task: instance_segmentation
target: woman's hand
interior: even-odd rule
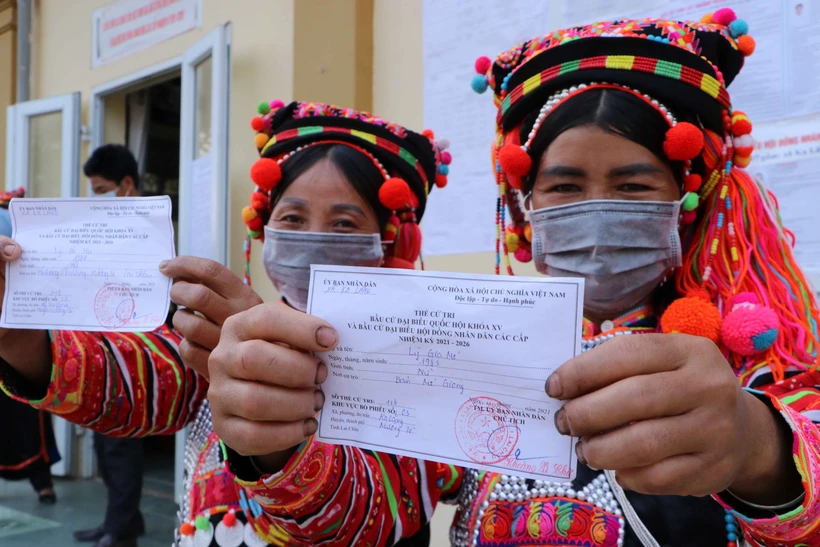
[[[209,397],[214,430],[226,444],[243,456],[266,456],[258,460],[268,472],[278,471],[286,462],[294,447],[317,431],[318,423],[314,416],[324,403],[324,395],[318,387],[327,379],[328,368],[322,361],[307,352],[326,352],[335,347],[338,340],[337,332],[321,319],[292,309],[280,303],[268,303],[229,317],[223,326],[221,338],[209,361],[210,379]]]
[[[184,338],[179,347],[180,356],[187,366],[208,378],[208,359],[211,352],[219,342],[221,329],[228,317],[251,308],[262,303],[262,299],[236,275],[219,263],[211,260],[188,256],[183,256],[164,262],[160,266],[161,273],[175,280],[171,293],[171,299],[177,304],[186,308],[178,310],[174,315],[173,322],[175,328]]]
[[[785,421],[775,415],[764,403],[742,389],[730,366],[715,345],[707,339],[683,335],[641,335],[616,338],[567,362],[548,378],[546,389],[549,396],[568,401],[556,415],[556,424],[562,433],[581,437],[576,450],[580,460],[593,468],[615,470],[620,484],[628,489],[647,494],[703,496],[718,493],[727,489],[750,502],[775,505],[793,500],[803,490],[791,454],[791,436]]]
[[[25,378],[38,385],[44,386],[48,384],[51,374],[51,348],[47,332],[43,330],[12,330],[0,328],[0,357]],[[6,236],[0,236],[0,311],[2,311],[3,297],[6,285],[6,263],[18,260],[22,254],[22,249],[16,242]]]

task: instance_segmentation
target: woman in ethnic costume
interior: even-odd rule
[[[338,341],[333,328],[317,318],[259,307],[231,318],[210,360],[214,428],[229,448],[229,464],[246,490],[257,494],[256,528],[288,545],[391,545],[414,534],[430,518],[438,501],[457,501],[460,508],[450,533],[453,546],[641,546],[820,545],[820,435],[812,419],[820,405],[816,302],[792,256],[790,234],[780,225],[775,199],[743,171],[753,149],[749,118],[733,110],[727,89],[754,47],[746,24],[724,8],[700,22],[646,20],[610,22],[555,32],[521,44],[492,61],[479,58],[473,86],[478,92],[492,86],[498,108],[498,134],[492,150],[498,188],[499,264],[509,251],[546,274],[585,277],[585,351],[545,379],[546,395],[566,402],[555,423],[564,434],[579,437],[577,478],[570,483],[557,477],[539,481],[319,443],[312,437],[312,398],[292,391],[296,383],[322,382],[326,369],[298,351],[325,351]],[[240,405],[240,400],[287,402],[300,412],[282,412],[278,406]]]
[[[175,313],[173,330],[165,326],[151,333],[119,333],[0,331],[0,374],[3,389],[15,398],[107,435],[135,436],[170,434],[193,422],[185,452],[185,485],[176,540],[183,547],[225,547],[282,545],[281,535],[260,519],[259,509],[266,500],[244,486],[224,461],[233,454],[213,432],[207,398],[208,354],[219,341],[221,326],[230,316],[261,304],[261,300],[242,279],[215,262],[182,256],[160,266],[163,273],[177,280],[172,290],[172,300],[186,308]],[[248,227],[247,257],[252,239],[264,241],[263,258],[266,271],[284,299],[271,307],[299,317],[305,308],[311,263],[412,269],[420,255],[421,239],[418,223],[423,214],[429,190],[446,185],[450,159],[446,141],[436,141],[431,132],[416,133],[368,113],[314,103],[272,101],[260,104],[251,124],[260,158],[249,171],[255,186],[250,205],[241,214]],[[0,237],[3,260],[17,260],[22,251],[7,237]],[[316,388],[315,370],[307,391],[310,409],[321,405],[324,396]],[[429,529],[424,522],[405,545],[428,545]],[[382,530],[374,527],[368,534],[376,541]],[[297,405],[283,408],[291,413],[302,409]],[[275,400],[261,406],[275,406]]]

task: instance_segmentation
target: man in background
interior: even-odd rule
[[[74,539],[81,542],[95,542],[95,547],[137,547],[137,537],[144,534],[144,521],[139,509],[143,481],[144,455],[142,439],[108,437],[94,432],[94,445],[99,469],[108,493],[105,521],[95,529],[74,531]],[[89,179],[95,197],[118,197],[139,196],[137,182],[139,178],[137,162],[129,150],[122,145],[104,145],[93,152],[84,166],[84,173]]]

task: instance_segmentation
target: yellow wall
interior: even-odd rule
[[[304,101],[322,102],[368,111],[372,105],[372,70],[373,0],[298,0],[295,4],[294,55],[294,98]]]
[[[16,51],[17,47],[16,16],[16,2],[12,0],[0,0],[0,190],[5,188],[6,122],[6,108],[15,102],[16,88]]]

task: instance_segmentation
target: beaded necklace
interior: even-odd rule
[[[485,511],[491,502],[500,501],[524,502],[533,498],[548,496],[556,496],[589,502],[615,515],[620,525],[616,545],[623,546],[626,521],[629,520],[641,543],[648,547],[658,546],[657,542],[639,520],[625,497],[613,492],[604,473],[588,485],[574,491],[570,482],[560,483],[536,481],[530,486],[527,480],[513,476],[502,475],[489,482],[486,492],[480,492],[480,485],[486,473],[473,470],[465,470],[463,489],[459,498],[460,511],[450,532],[451,545],[458,547],[478,544],[480,531],[479,527]],[[658,321],[647,304],[635,308],[612,320],[603,321],[598,332],[594,323],[584,318],[582,351],[587,351],[615,337],[633,334],[658,332]],[[743,541],[739,536],[735,518],[729,511],[725,511],[727,547],[738,547]],[[487,498],[478,508],[473,506],[474,500],[482,493],[488,493]],[[625,513],[638,520],[635,524]],[[476,515],[470,515],[473,510],[477,511]]]

